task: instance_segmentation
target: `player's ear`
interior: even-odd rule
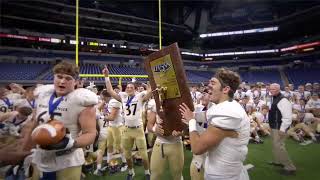
[[[222,89],[223,91],[223,93],[228,94],[231,89],[230,86],[226,86]]]
[[[76,89],[81,87],[81,80],[77,79],[75,79],[75,84],[74,89]]]

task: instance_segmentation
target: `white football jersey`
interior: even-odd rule
[[[262,100],[258,100],[260,101],[257,103],[255,102],[252,104],[254,109],[256,109],[256,111],[261,111],[262,110],[262,106],[267,104],[266,103],[266,102]]]
[[[264,101],[268,104],[271,102],[272,97],[270,91],[262,90],[261,91],[261,96]]]
[[[298,111],[302,113],[305,113],[306,111],[306,106],[305,105],[303,106],[299,104],[294,104],[292,107],[293,109]]]
[[[239,103],[235,101],[225,101],[223,102],[211,107],[207,112],[207,118],[209,123],[214,126],[223,129],[233,130],[239,133],[239,138],[224,138],[217,147],[208,150],[208,155],[205,162],[205,175],[212,177],[219,177],[219,179],[233,179],[231,177],[235,177],[239,176],[244,169],[243,164],[244,161],[248,152],[248,145],[250,134],[250,121],[246,113]],[[240,178],[233,178],[238,179]]]
[[[193,154],[192,162],[199,170],[203,165],[204,161],[207,155],[207,153],[203,153],[205,154],[197,155]],[[196,128],[200,135],[207,129],[207,122],[198,122],[196,126]],[[204,111],[205,106],[201,104],[197,104],[195,107],[195,113],[204,112],[203,109]],[[216,106],[214,105],[216,104],[212,103],[208,105],[209,109],[211,106]]]
[[[33,109],[35,109],[37,105],[36,100],[30,101],[26,100],[28,99],[22,98],[24,99],[19,99],[14,102],[14,107],[18,108],[21,107],[29,107]]]
[[[268,114],[265,115],[260,112],[253,112],[255,113],[253,115],[259,120],[261,121],[259,122],[268,123]]]
[[[253,98],[257,98],[255,97],[261,98],[262,94],[262,92],[257,90],[256,89],[253,93]]]
[[[307,100],[311,95],[311,93],[307,91],[302,92],[304,93],[299,92],[295,92],[295,96],[296,96],[298,100],[303,99]]]
[[[17,93],[9,93],[7,96],[8,98],[14,101],[22,98],[22,95]]]
[[[155,100],[153,99],[149,99],[144,105],[144,107],[143,107],[146,114],[145,115],[146,119],[147,113],[148,113],[153,110],[151,109],[154,107],[156,107]],[[147,127],[146,128],[145,132],[146,134],[149,133],[149,131]],[[147,119],[146,122],[147,124]]]
[[[27,118],[23,119],[19,119],[17,118],[18,112],[16,111],[11,112],[13,113],[12,116],[11,116],[5,121],[8,122],[9,122],[16,126],[22,126],[24,125],[31,120],[32,116],[33,115],[29,115]]]
[[[246,93],[242,91],[240,92],[237,90],[234,94],[234,99],[243,99],[245,97]]]
[[[289,99],[293,97],[294,93],[290,91],[289,92],[285,91],[283,91],[281,92],[283,96]]]
[[[106,139],[108,134],[108,130],[107,130],[109,126],[109,122],[105,119],[105,116],[101,113],[98,118],[98,122],[100,130],[99,135],[99,140],[101,140]]]
[[[122,102],[124,119],[125,119],[125,125],[128,126],[141,126],[143,122],[142,121],[142,117],[143,103],[143,98],[146,93],[146,91],[144,91],[134,95],[133,98],[128,96],[129,95],[125,92],[120,92],[119,94],[121,98]],[[129,102],[130,100],[131,98],[131,102]]]
[[[12,109],[14,102],[12,99],[8,98],[3,98],[5,99],[0,99],[0,113],[4,113],[12,111]]]
[[[253,99],[254,94],[253,93],[251,90],[247,90],[245,93],[245,95],[249,97],[251,99]]]
[[[0,133],[2,129],[2,134],[3,133],[7,133],[4,131],[6,129],[8,135],[19,136],[20,131],[26,123],[27,124],[32,119],[32,115],[29,116],[23,119],[20,119],[17,117],[18,113],[17,111],[13,111],[11,115],[3,122],[4,126],[6,126],[7,127],[2,127],[0,131]],[[1,137],[1,132],[0,135]]]
[[[156,112],[156,104],[155,99],[150,99],[146,108],[147,108],[147,111],[152,110],[155,112]],[[154,109],[155,107],[155,111]]]
[[[197,92],[190,92],[192,99],[194,103],[198,103],[198,101],[202,98],[202,94],[200,92],[196,91]]]
[[[243,103],[245,102],[240,101],[241,103],[240,104],[246,112],[247,111],[249,111],[252,107],[253,109],[253,104],[250,100],[248,103]]]
[[[114,108],[119,109],[119,111],[116,117],[113,121],[109,121],[109,125],[112,127],[118,127],[123,125],[122,116],[121,110],[122,112],[121,106],[122,106],[120,102],[114,99],[111,99],[107,105],[108,110],[111,114],[112,109]]]
[[[107,138],[107,129],[109,125],[109,123],[105,118],[105,114],[106,116],[108,112],[107,111],[104,107],[101,112],[100,110],[99,112],[99,110],[96,105],[96,118],[99,128],[99,140],[103,140]],[[106,104],[105,105],[106,107]]]
[[[61,102],[54,111],[53,118],[62,122],[63,122],[65,127],[69,129],[71,136],[75,139],[80,134],[81,130],[79,126],[78,118],[82,110],[89,106],[93,106],[97,104],[98,100],[96,95],[92,92],[85,89],[81,88],[77,89],[63,97]],[[83,149],[79,148],[75,149],[72,153],[56,156],[55,152],[48,151],[38,148],[34,153],[33,163],[36,164],[39,170],[45,172],[50,172],[59,170],[75,166],[80,166],[85,162],[84,157]],[[48,122],[50,120],[49,109],[49,101],[50,97],[54,94],[54,87],[49,85],[48,88],[41,86],[40,87],[43,91],[37,91],[36,89],[38,100],[37,98],[38,105],[37,103],[36,114],[37,120],[40,124]],[[55,97],[53,102],[55,102],[62,97]]]
[[[320,99],[317,99],[316,101],[312,99],[310,99],[307,103],[306,109],[307,108],[320,108]]]

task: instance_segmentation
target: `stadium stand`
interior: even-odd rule
[[[0,79],[3,80],[34,80],[42,73],[49,68],[49,65],[45,64],[25,64],[7,63],[1,63],[0,66]]]
[[[241,75],[242,80],[248,82],[249,84],[253,84],[258,82],[271,83],[277,83],[282,85],[283,84],[278,70],[270,70],[266,71],[254,71],[244,72],[240,72],[240,77]]]
[[[297,85],[301,84],[305,84],[310,82],[311,83],[319,81],[320,73],[320,69],[316,67],[311,67],[313,68],[288,69],[286,71],[287,76],[291,84],[292,83]]]

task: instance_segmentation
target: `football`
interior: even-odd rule
[[[51,120],[47,122],[47,123],[39,125],[32,133],[32,140],[37,144],[41,146],[46,146],[56,144],[62,140],[66,133],[66,129],[64,126],[63,122],[56,120]]]

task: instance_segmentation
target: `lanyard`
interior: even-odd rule
[[[300,105],[301,109],[301,111],[305,113],[305,104],[304,106]]]
[[[109,112],[109,108],[108,110],[109,103],[105,103],[104,108],[104,113],[108,114]]]
[[[31,102],[28,100],[27,100],[30,106],[34,109],[35,107],[35,100],[32,100]]]
[[[243,104],[243,107],[246,112],[246,104]]]
[[[257,103],[255,103],[255,107],[257,108],[259,104],[259,102]]]
[[[16,124],[17,119],[16,116],[13,120],[13,124],[16,126],[20,125],[21,124],[25,121],[28,119],[26,118],[21,121],[17,123]]]
[[[56,109],[63,99],[63,96],[59,98],[54,102],[53,101],[55,97],[55,93],[53,93],[50,98],[49,103],[49,108],[48,106],[49,110],[49,114],[52,118],[54,110]]]
[[[13,105],[9,102],[11,101],[7,98],[3,99],[3,100],[8,107],[11,107]]]
[[[128,96],[128,102],[127,100],[126,106],[130,106],[131,103],[135,96],[135,95],[129,98]]]

